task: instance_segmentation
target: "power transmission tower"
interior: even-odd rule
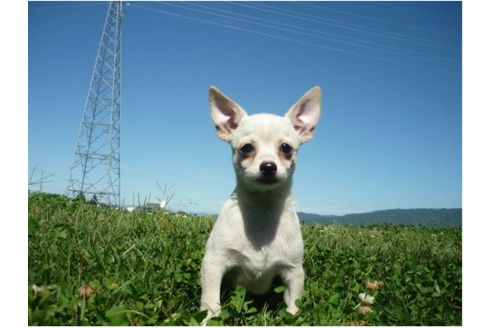
[[[72,164],[70,168],[70,177],[67,192],[70,197],[78,197],[83,194],[87,200],[96,198],[99,202],[115,206],[120,206],[120,125],[121,103],[121,51],[123,7],[122,1],[111,1],[106,19],[91,81],[80,127]]]

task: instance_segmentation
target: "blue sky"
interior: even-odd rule
[[[130,2],[123,25],[122,185],[122,198],[129,205],[138,194],[141,199],[150,194],[152,202],[162,197],[157,182],[172,187],[174,209],[196,212],[217,212],[235,186],[229,146],[217,138],[209,115],[208,86],[217,86],[250,113],[268,112],[282,115],[309,88],[319,85],[324,95],[321,119],[314,138],[300,150],[294,188],[299,210],[323,214],[342,214],[394,208],[449,208],[462,206],[461,2],[376,3],[372,2],[262,3],[174,3]],[[29,2],[29,122],[28,174],[36,167],[33,179],[39,179],[42,171],[51,177],[42,185],[44,191],[64,193],[85,100],[107,10],[107,3],[49,2]]]

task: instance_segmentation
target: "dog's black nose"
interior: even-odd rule
[[[260,170],[264,176],[270,177],[275,175],[277,168],[276,164],[273,162],[263,162],[260,166]]]

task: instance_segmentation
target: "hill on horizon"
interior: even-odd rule
[[[454,209],[394,209],[374,211],[365,213],[348,214],[339,216],[335,215],[322,215],[302,212],[298,212],[299,220],[309,225],[318,224],[331,225],[335,224],[344,225],[370,225],[388,223],[386,224],[421,225],[435,227],[462,227],[462,208],[456,208]]]

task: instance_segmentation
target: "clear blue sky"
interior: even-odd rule
[[[294,180],[294,190],[299,210],[323,214],[342,214],[394,208],[451,208],[462,206],[462,141],[461,2],[394,2],[222,3],[176,3],[130,2],[123,25],[122,185],[122,200],[132,205],[134,195],[151,196],[151,202],[162,196],[156,182],[172,186],[174,210],[216,213],[235,186],[229,145],[218,139],[209,115],[208,86],[216,85],[250,113],[270,112],[281,115],[309,88],[319,85],[324,95],[321,119],[313,140],[301,148]],[[29,2],[29,141],[28,174],[36,167],[34,180],[39,179],[42,171],[51,176],[43,185],[44,191],[64,193],[86,96],[107,10],[107,3],[73,2]],[[191,201],[197,205],[178,206]]]

